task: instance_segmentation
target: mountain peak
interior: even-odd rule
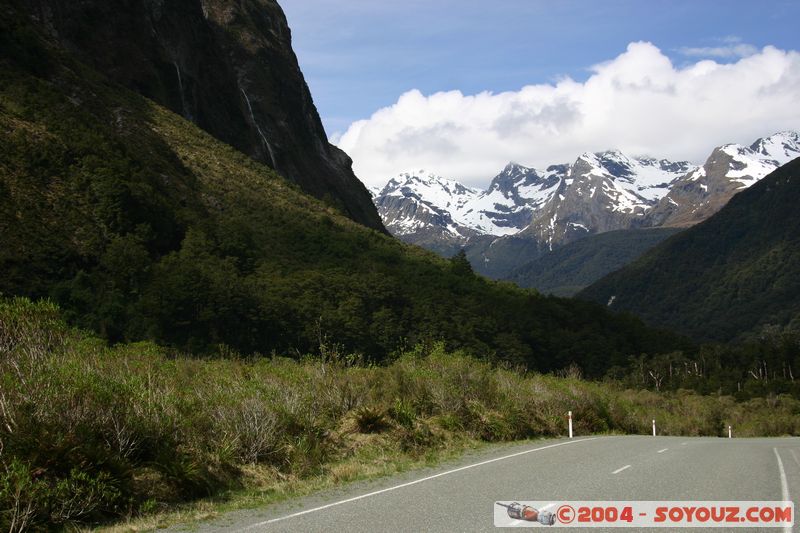
[[[533,167],[529,167],[513,161],[508,162],[500,173],[501,174],[521,174],[528,173],[535,170]]]
[[[800,213],[795,206],[800,193],[800,159],[774,170],[757,184],[738,194],[715,214],[696,226],[662,243],[635,262],[595,283],[579,295],[603,304],[613,297],[615,308],[635,313],[656,326],[673,328],[698,338],[728,341],[765,324],[784,325],[800,313],[800,291],[796,280],[800,265],[796,254],[800,224]]]
[[[540,178],[539,172],[533,168],[524,166],[514,162],[509,162],[498,175],[493,178],[486,192],[498,190],[507,196],[513,188],[525,185],[529,185]]]
[[[615,149],[609,149],[595,154],[601,158],[616,160],[624,161],[628,161],[631,159],[619,149],[613,148]]]
[[[800,134],[795,131],[783,131],[757,140],[748,148],[752,151],[764,157],[772,158],[782,165],[800,155]]]
[[[754,183],[783,163],[800,155],[800,145],[797,132],[788,131],[777,133],[757,140],[750,146],[727,144],[716,148],[702,168],[687,161],[677,161],[649,156],[631,156],[616,148],[595,152],[585,151],[571,164],[546,166],[542,171],[510,160],[493,179],[485,192],[424,171],[402,174],[390,182],[376,201],[387,226],[400,211],[396,200],[401,198],[409,203],[404,217],[416,212],[425,217],[431,208],[448,217],[448,223],[459,227],[460,246],[474,234],[500,237],[522,232],[549,245],[557,246],[591,233],[638,227],[691,225],[708,217],[726,203],[735,192]],[[413,226],[407,220],[402,227],[404,232]],[[404,238],[414,243],[414,238],[405,233]],[[421,231],[419,225],[413,225],[415,232]]]
[[[577,160],[585,161],[590,163],[594,163],[598,162],[599,158],[598,156],[599,152],[586,151],[578,156]]]

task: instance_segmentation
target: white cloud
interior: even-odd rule
[[[678,49],[678,52],[686,56],[710,58],[733,59],[747,57],[758,53],[759,49],[753,45],[741,42],[741,38],[737,36],[728,36],[717,40],[721,44],[716,46],[700,47],[683,47]]]
[[[698,57],[733,58],[746,57],[758,53],[758,49],[754,46],[749,44],[742,43],[732,45],[713,47],[683,47],[678,50],[684,55]]]
[[[484,186],[509,160],[536,167],[573,160],[584,151],[617,148],[633,155],[649,155],[701,162],[714,146],[726,142],[747,142],[776,131],[800,127],[800,53],[768,47],[732,63],[722,64],[706,59],[678,69],[654,44],[636,41],[615,59],[592,67],[590,76],[583,84],[566,78],[556,83],[526,86],[516,92],[464,95],[459,91],[441,92],[426,96],[414,89],[403,94],[394,105],[378,110],[369,119],[356,122],[334,141],[353,158],[355,173],[370,186],[380,185],[399,172],[422,168],[476,186]]]

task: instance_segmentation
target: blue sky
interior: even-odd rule
[[[643,41],[651,43],[680,70],[706,58],[721,63],[732,63],[769,45],[784,51],[800,49],[797,26],[800,15],[799,1],[609,0],[604,1],[548,0],[427,0],[386,1],[376,0],[281,0],[293,34],[294,48],[329,136],[344,133],[356,120],[367,119],[376,111],[395,105],[401,95],[416,88],[425,97],[441,91],[457,90],[464,95],[518,91],[527,85],[554,84],[566,77],[582,83],[592,75],[592,66],[615,60],[632,43]]]

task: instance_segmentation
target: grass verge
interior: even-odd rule
[[[67,529],[120,523],[120,529],[144,528],[205,516],[223,510],[273,502],[351,481],[390,474],[438,461],[487,442],[505,442],[564,435],[566,411],[573,411],[576,434],[617,433],[648,434],[652,418],[657,418],[661,434],[722,436],[731,423],[739,436],[797,435],[800,430],[800,401],[785,395],[737,402],[730,396],[702,396],[688,391],[666,394],[497,367],[462,352],[447,353],[441,345],[419,347],[382,366],[359,366],[355,357],[302,358],[262,357],[245,359],[228,352],[217,358],[193,358],[147,343],[111,346],[67,327],[53,303],[0,299],[0,527],[10,531]]]
[[[178,506],[155,511],[145,515],[129,518],[124,521],[98,528],[99,533],[128,533],[155,530],[181,524],[191,527],[193,523],[214,518],[230,511],[256,508],[312,494],[321,491],[363,481],[370,481],[427,467],[438,466],[444,462],[457,460],[465,454],[486,448],[490,444],[475,439],[463,438],[449,442],[447,447],[428,451],[423,455],[412,455],[394,450],[388,451],[379,446],[359,450],[355,455],[330,465],[323,474],[309,478],[289,479],[272,469],[256,465],[251,465],[243,469],[246,488],[224,492],[216,496],[182,504]],[[516,442],[501,445],[520,444]]]

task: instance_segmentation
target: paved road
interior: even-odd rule
[[[213,532],[233,531],[266,532],[366,532],[401,531],[415,532],[500,531],[493,526],[493,505],[495,501],[522,500],[784,500],[784,492],[778,458],[785,474],[785,489],[797,507],[800,494],[800,438],[762,439],[735,439],[629,436],[541,441],[523,446],[499,447],[432,470],[420,471],[368,484],[360,484],[257,510],[230,513],[214,521],[192,527],[192,531]],[[761,529],[757,531],[783,531],[779,529]]]

